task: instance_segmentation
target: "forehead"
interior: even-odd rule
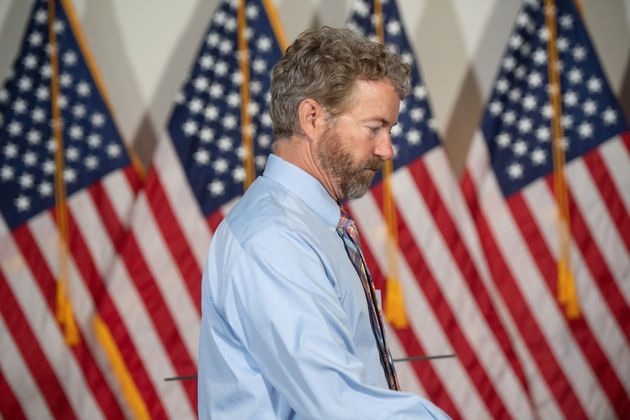
[[[349,102],[348,109],[343,113],[351,117],[362,119],[379,119],[394,123],[397,119],[400,103],[400,99],[391,82],[387,79],[384,79],[376,81],[364,80],[359,80],[355,82]]]

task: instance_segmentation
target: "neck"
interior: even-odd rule
[[[332,177],[325,171],[321,168],[314,149],[314,142],[303,136],[297,135],[289,138],[280,139],[275,142],[273,152],[281,158],[305,171],[319,181],[329,194],[335,201],[340,202],[343,197]]]

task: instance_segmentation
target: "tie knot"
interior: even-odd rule
[[[340,219],[338,224],[338,228],[344,229],[351,228],[355,226],[355,223],[348,212],[347,212],[342,208],[340,208]]]

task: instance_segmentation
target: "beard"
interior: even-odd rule
[[[384,162],[381,158],[373,157],[354,164],[351,151],[342,143],[341,135],[332,127],[329,127],[323,135],[318,151],[316,156],[322,169],[331,177],[332,182],[336,184],[343,196],[339,199],[354,199],[362,197],[369,189],[376,173],[383,168]]]

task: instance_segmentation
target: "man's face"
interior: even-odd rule
[[[350,102],[349,109],[334,119],[328,126],[320,140],[316,156],[322,169],[330,179],[339,195],[338,199],[352,199],[361,197],[367,192],[377,171],[381,170],[385,161],[394,157],[389,130],[397,122],[400,100],[392,85],[386,80],[380,81],[357,81]]]

